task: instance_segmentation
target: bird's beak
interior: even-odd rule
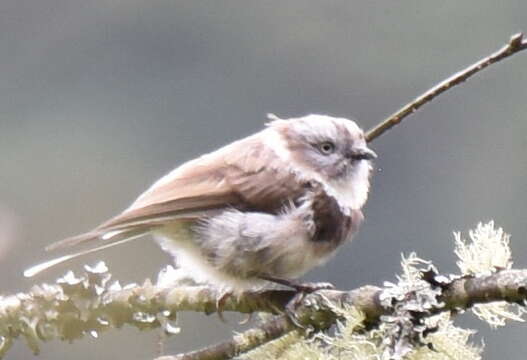
[[[351,159],[356,160],[372,160],[377,158],[377,155],[374,151],[367,147],[363,147],[365,148],[357,148],[352,150],[351,155]]]

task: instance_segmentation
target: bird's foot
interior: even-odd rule
[[[296,326],[303,329],[305,327],[298,318],[297,309],[300,305],[307,294],[320,290],[334,289],[336,287],[332,284],[327,282],[300,282],[295,280],[278,278],[270,276],[264,275],[260,277],[265,280],[283,285],[295,289],[297,293],[295,295],[288,303],[285,308],[285,313]]]

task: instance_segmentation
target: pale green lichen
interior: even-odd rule
[[[363,322],[365,318],[364,315],[352,307],[347,306],[337,310],[342,317],[342,320],[338,322],[334,334],[330,335],[323,333],[318,333],[307,339],[302,336],[299,332],[295,331],[260,347],[244,355],[239,358],[255,360],[280,359],[304,359],[313,360],[324,359],[333,360],[342,359],[357,360],[362,359],[366,360],[370,359],[373,360],[380,359],[378,355],[378,340],[372,336],[375,332],[370,332],[364,331]]]
[[[422,346],[416,349],[409,354],[405,359],[412,360],[450,360],[454,359],[473,360],[481,359],[481,354],[484,346],[476,346],[470,343],[470,337],[476,332],[473,330],[460,328],[454,325],[451,318],[450,313],[444,313],[427,319],[429,326],[437,326],[437,330],[429,334],[425,339],[427,346]]]
[[[499,269],[510,269],[513,263],[511,258],[510,241],[510,235],[506,234],[501,227],[495,228],[493,220],[486,224],[479,223],[475,230],[469,231],[469,240],[463,239],[459,232],[454,232],[455,242],[455,252],[459,259],[457,264],[463,275],[489,275]]]
[[[513,263],[511,255],[510,242],[510,235],[505,233],[501,227],[496,228],[494,222],[491,221],[486,224],[479,223],[475,230],[469,231],[469,239],[464,239],[459,232],[454,233],[455,241],[455,252],[459,259],[457,264],[463,274],[476,276],[489,275],[499,270],[507,269],[511,269]],[[495,302],[487,304],[478,304],[472,307],[472,311],[476,316],[486,322],[493,327],[504,326],[507,320],[520,321],[524,321],[523,316],[525,312],[524,308],[514,304],[510,304],[506,302]]]
[[[345,319],[338,322],[333,334],[319,333],[308,339],[304,338],[300,333],[295,331],[239,357],[241,359],[259,360],[276,359],[340,360],[385,360],[398,358],[387,353],[382,343],[390,329],[386,324],[382,323],[376,328],[368,330],[363,327],[364,315],[352,307],[346,306],[340,310]],[[437,329],[425,337],[421,346],[412,349],[402,358],[410,360],[450,360],[454,359],[475,360],[481,359],[482,346],[475,346],[470,343],[470,338],[476,331],[464,329],[454,326],[448,312],[427,319],[428,326]]]
[[[423,281],[422,278],[423,269],[424,267],[428,268],[433,267],[432,263],[430,261],[419,258],[415,252],[411,252],[406,258],[403,253],[401,256],[401,266],[403,271],[402,274],[397,276],[399,284],[402,282],[407,283],[414,284]]]
[[[429,311],[442,306],[437,300],[437,295],[441,290],[423,279],[423,272],[431,269],[437,272],[430,262],[419,258],[414,252],[406,257],[402,257],[402,274],[398,276],[396,283],[385,283],[386,290],[383,295],[386,305],[394,302],[392,315],[382,317],[377,327],[367,328],[363,325],[365,318],[363,314],[351,306],[331,309],[340,317],[336,325],[330,332],[319,332],[306,339],[299,332],[293,332],[259,347],[239,358],[254,360],[274,359],[375,360],[401,359],[418,360],[444,360],[459,359],[476,360],[481,359],[482,346],[471,345],[470,338],[476,331],[455,327],[448,311],[435,316]],[[413,317],[415,313],[423,314],[420,323],[413,322],[419,319]]]

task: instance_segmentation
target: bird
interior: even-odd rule
[[[52,250],[86,244],[88,248],[41,263],[26,270],[23,275],[30,277],[56,265],[83,255],[125,243],[150,234],[166,252],[173,256],[177,267],[185,272],[195,283],[213,285],[228,291],[242,291],[265,287],[269,282],[305,289],[297,279],[313,268],[327,262],[343,244],[351,241],[364,219],[362,211],[368,197],[373,160],[378,156],[368,147],[363,130],[353,121],[349,119],[316,114],[287,119],[268,114],[269,121],[262,130],[181,165],[159,179],[122,212],[88,232],[52,244],[45,249]]]

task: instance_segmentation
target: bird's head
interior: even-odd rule
[[[309,115],[304,117],[283,120],[272,116],[269,125],[270,130],[278,134],[274,150],[281,158],[285,160],[299,176],[318,181],[324,185],[329,194],[336,198],[341,206],[360,210],[367,198],[371,168],[371,161],[378,156],[367,146],[364,133],[353,120],[342,118],[337,118],[324,115]]]

